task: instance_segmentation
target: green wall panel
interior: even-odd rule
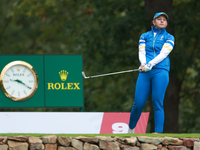
[[[28,63],[33,66],[33,67],[37,73],[39,82],[38,88],[34,95],[30,98],[24,101],[14,101],[8,98],[4,95],[2,91],[0,93],[0,107],[83,107],[84,104],[83,99],[83,78],[81,73],[82,71],[82,55],[0,55],[0,67],[1,71],[7,64],[13,61],[19,60],[24,61]]]
[[[45,106],[48,107],[83,107],[83,78],[81,73],[82,71],[82,56],[80,55],[53,55],[55,56],[49,55],[45,55]],[[60,74],[65,74],[66,80],[62,80]]]
[[[0,55],[0,67],[1,71],[7,64],[13,61],[18,61],[16,60],[24,61],[32,65],[36,72],[37,72],[38,78],[39,83],[38,88],[34,95],[29,99],[24,101],[14,101],[8,98],[4,95],[2,91],[0,93],[0,107],[44,107],[44,78],[43,74],[44,70],[43,65],[43,55]]]

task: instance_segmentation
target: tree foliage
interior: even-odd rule
[[[173,56],[173,62],[176,72],[174,73],[178,76],[182,83],[180,94],[180,103],[179,107],[180,115],[179,120],[180,128],[180,132],[199,132],[200,128],[199,107],[200,100],[198,98],[200,95],[200,75],[199,77],[200,71],[200,56],[199,52],[200,48],[200,35],[197,33],[200,33],[200,29],[197,27],[200,23],[200,15],[198,7],[200,6],[200,2],[196,0],[188,0],[183,2],[181,1],[174,1],[176,8],[174,11],[174,22],[176,42],[176,47],[179,51],[175,52]]]

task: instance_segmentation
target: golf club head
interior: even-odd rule
[[[87,78],[84,71],[82,71],[82,74],[85,79],[89,78],[88,77]]]

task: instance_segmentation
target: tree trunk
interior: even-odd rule
[[[169,83],[166,93],[164,102],[165,120],[164,132],[167,133],[178,133],[179,131],[179,126],[178,122],[179,116],[179,105],[180,99],[179,95],[181,86],[181,84],[178,78],[174,75],[170,74]]]
[[[181,85],[178,78],[177,78],[176,74],[174,74],[170,72],[170,79],[168,87],[166,93],[164,103],[165,118],[164,133],[178,133],[179,131],[178,119],[179,117],[179,94]],[[172,0],[145,0],[145,7],[148,14],[147,18],[148,17],[151,17],[153,20],[153,16],[158,12],[164,12],[168,14],[169,15],[170,13],[170,18],[173,18],[170,12],[172,12],[173,7],[172,6]],[[151,131],[149,132],[154,132],[154,125],[153,114],[151,114],[150,117]],[[167,31],[173,35],[173,27],[170,26],[170,24],[167,28]],[[151,105],[151,113],[153,112],[153,108]]]
[[[160,12],[164,12],[168,13],[169,12],[173,9],[172,4],[173,0],[145,0],[145,7],[148,12],[155,13]]]

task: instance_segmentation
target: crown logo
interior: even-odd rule
[[[64,81],[67,79],[68,73],[66,70],[62,70],[59,72],[61,80]]]
[[[20,71],[21,67],[19,66],[17,66],[17,71]]]

